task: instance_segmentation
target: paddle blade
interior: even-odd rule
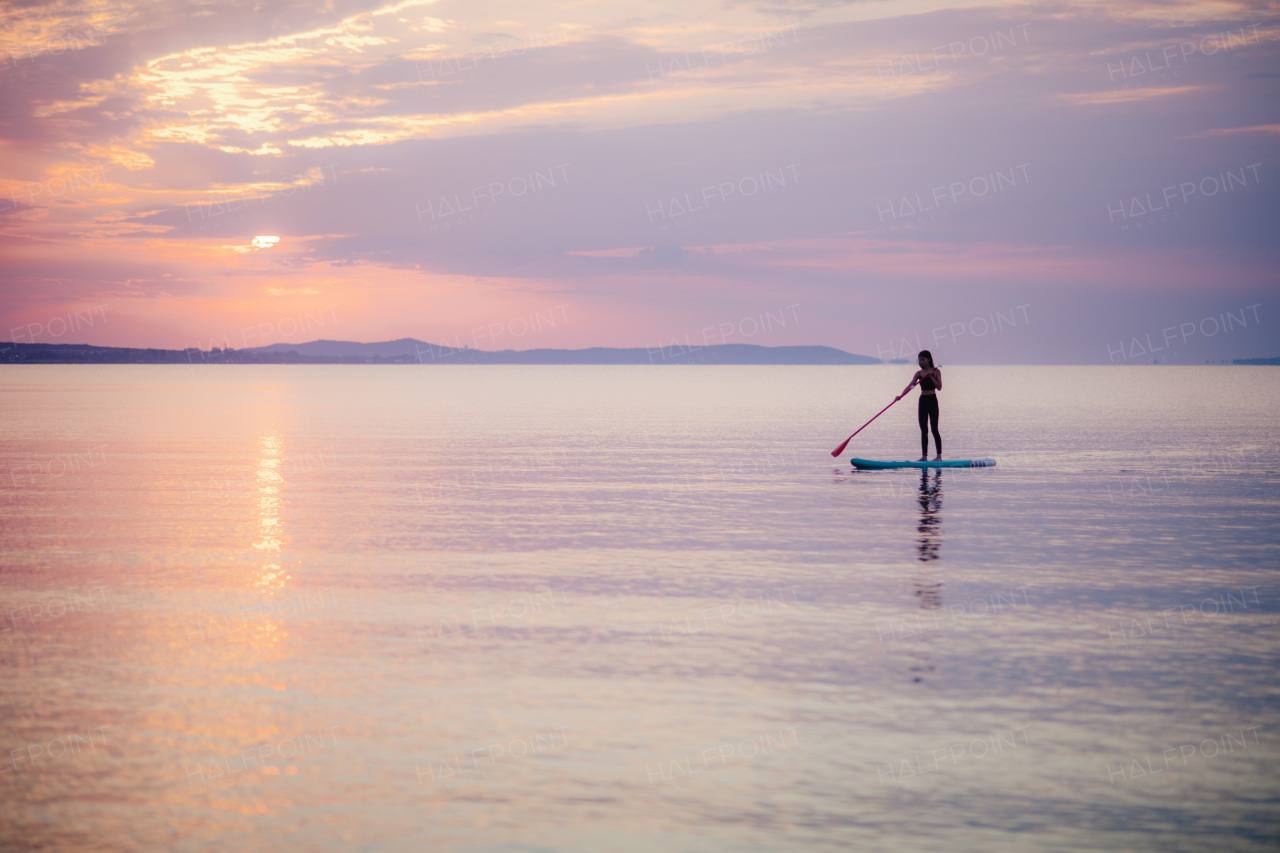
[[[834,457],[838,457],[844,451],[852,437],[851,435],[850,437],[840,444],[836,449],[832,451],[831,455]]]

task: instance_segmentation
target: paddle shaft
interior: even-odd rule
[[[890,403],[852,434],[833,451],[831,455],[836,458],[844,451],[850,441],[854,437],[899,400],[902,396],[898,396]]]

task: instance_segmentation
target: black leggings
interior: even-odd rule
[[[938,457],[942,455],[942,442],[938,427],[939,411],[936,394],[921,394],[919,398],[918,409],[918,418],[921,431],[922,455],[928,457],[928,441],[930,421]]]

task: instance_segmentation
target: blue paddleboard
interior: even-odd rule
[[[995,459],[957,460],[923,461],[883,461],[852,458],[851,462],[856,468],[865,470],[905,468],[964,468],[993,467],[997,464]]]

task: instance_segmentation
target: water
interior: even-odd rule
[[[3,527],[0,587],[0,848],[86,850],[693,850],[1269,850],[1280,838],[1277,720],[1277,384],[1272,367],[947,367],[941,422],[948,457],[997,457],[995,470],[851,472],[846,457],[916,458],[915,399],[899,402],[833,460],[828,451],[907,384],[908,367],[14,366],[0,368]]]

